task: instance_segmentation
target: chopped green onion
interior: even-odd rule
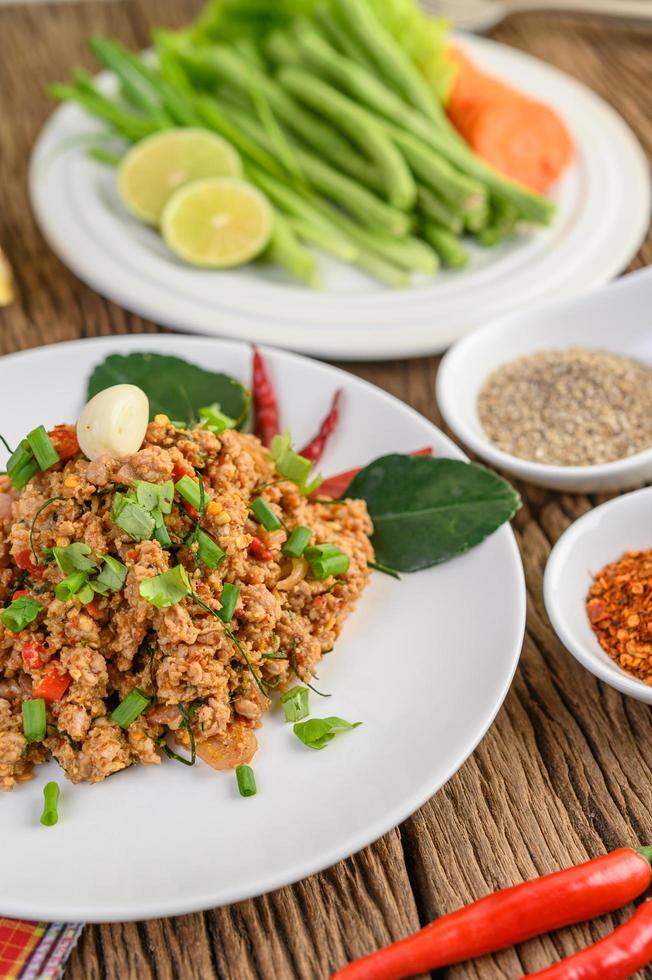
[[[74,571],[55,586],[55,595],[58,600],[65,603],[81,590],[88,583],[88,573],[83,571]]]
[[[111,591],[119,591],[123,588],[127,575],[127,567],[117,559],[109,555],[103,555],[102,558],[104,564],[101,571],[93,584],[106,588]]]
[[[282,705],[286,722],[298,722],[305,718],[309,715],[309,688],[301,686],[297,686],[292,688],[281,696],[280,701]]]
[[[112,520],[135,541],[149,540],[152,536],[155,529],[155,521],[153,517],[145,508],[122,495],[116,495],[112,515]],[[118,502],[119,497],[123,497],[123,502]]]
[[[221,608],[217,612],[217,616],[225,623],[230,622],[233,617],[240,593],[240,587],[226,582],[223,587],[220,599]]]
[[[219,403],[215,403],[210,406],[199,409],[199,415],[204,424],[204,428],[218,435],[226,429],[231,429],[237,427],[237,421],[221,412]]]
[[[313,546],[305,550],[304,554],[310,563],[313,576],[318,580],[323,580],[331,576],[343,575],[348,570],[350,563],[350,558],[335,545],[330,543],[326,543],[321,545]]]
[[[7,472],[13,486],[17,490],[22,490],[35,474],[39,472],[39,467],[37,462],[32,455],[22,466],[10,469],[8,464]]]
[[[13,600],[9,606],[0,612],[0,619],[9,631],[18,633],[35,620],[44,607],[36,600],[31,597],[21,596]]]
[[[86,582],[77,593],[77,597],[81,603],[86,605],[93,601],[95,593],[91,583]]]
[[[163,548],[169,548],[172,543],[168,530],[164,522],[162,522],[155,527],[154,537]]]
[[[196,537],[198,545],[198,558],[211,570],[215,569],[224,559],[226,555],[225,551],[205,532],[201,529],[198,529]]]
[[[294,733],[304,745],[315,750],[322,750],[337,734],[357,728],[362,722],[350,723],[336,716],[322,719],[312,719],[296,723],[293,729]]]
[[[41,470],[45,471],[60,461],[60,458],[45,428],[41,425],[34,429],[27,435],[26,439]]]
[[[76,542],[64,547],[54,547],[50,550],[60,571],[65,575],[69,575],[75,571],[81,571],[88,572],[92,571],[97,567],[97,563],[88,557],[91,553],[91,548],[83,542]]]
[[[199,511],[201,507],[201,492],[199,484],[193,480],[190,476],[185,475],[174,485],[180,495],[185,500],[196,510]]]
[[[293,529],[289,538],[282,549],[283,554],[291,558],[298,558],[302,556],[312,537],[312,530],[308,527],[299,525]]]
[[[139,586],[140,595],[157,608],[165,608],[176,604],[191,593],[191,587],[186,570],[182,565],[178,565],[165,572],[156,576],[142,580]]]
[[[45,826],[53,826],[57,824],[58,820],[58,805],[60,793],[59,787],[56,782],[48,782],[45,786],[43,791],[44,795],[44,808],[40,820],[41,824]]]
[[[46,720],[46,707],[44,698],[25,700],[22,705],[23,732],[28,743],[41,741],[45,737],[47,725]]]
[[[111,719],[123,729],[127,729],[142,713],[150,705],[150,699],[137,688],[134,688],[111,714]]]
[[[238,788],[241,796],[246,797],[250,797],[256,795],[257,790],[254,773],[251,767],[247,765],[239,765],[236,769],[236,776]]]
[[[266,531],[271,532],[282,528],[283,524],[267,502],[262,497],[258,497],[251,503],[251,509],[257,519]]]
[[[312,468],[312,461],[299,455],[291,449],[289,434],[273,436],[270,452],[278,472],[287,479],[297,484],[301,492],[306,495],[312,494],[322,482],[322,477],[316,477],[310,484],[306,483]]]

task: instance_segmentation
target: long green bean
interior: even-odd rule
[[[383,201],[353,181],[339,173],[333,168],[319,160],[312,153],[296,148],[297,158],[302,170],[310,184],[323,194],[329,197],[356,216],[360,222],[373,229],[382,230],[391,235],[400,236],[406,233],[410,226],[410,216]],[[268,153],[273,154],[273,149],[267,136],[262,127],[244,111],[229,106],[222,109],[238,129],[242,131]]]
[[[429,188],[421,185],[418,188],[417,204],[419,210],[424,217],[436,222],[447,229],[455,235],[460,235],[464,228],[464,219],[462,213],[449,205]]]
[[[306,219],[289,216],[288,220],[291,227],[298,237],[304,241],[315,245],[322,250],[347,263],[352,263],[356,261],[359,251],[350,243],[341,238],[335,238],[319,224],[314,224]]]
[[[385,195],[393,206],[406,210],[412,208],[416,199],[416,187],[408,166],[392,142],[366,112],[351,100],[303,69],[290,67],[281,69],[277,77],[282,86],[297,99],[328,118],[333,124],[338,126],[361,150],[369,155],[371,162],[383,178]]]
[[[128,59],[124,58],[123,53],[124,49],[118,43],[100,36],[93,36],[89,42],[89,46],[98,59],[118,76],[124,96],[132,105],[143,112],[163,128],[174,126],[174,121],[168,112],[160,105],[160,101],[152,96],[152,88],[140,72],[136,72]]]
[[[337,16],[349,30],[358,44],[369,54],[381,76],[411,104],[415,106],[435,123],[443,124],[445,117],[439,101],[434,93],[428,86],[409,57],[377,19],[366,0],[333,0],[333,6]]]
[[[88,92],[73,86],[55,84],[50,86],[48,90],[51,96],[60,101],[74,101],[91,114],[108,122],[130,141],[136,142],[161,128],[156,124],[140,116],[130,113],[118,106],[108,98],[98,91]]]
[[[316,259],[300,242],[289,222],[277,212],[274,213],[274,221],[271,240],[264,254],[284,268],[292,276],[302,281],[312,288],[319,288],[320,283]]]
[[[422,223],[422,231],[428,241],[440,257],[443,264],[451,268],[462,268],[468,263],[469,253],[460,242],[458,238],[447,229],[431,221],[427,220]]]

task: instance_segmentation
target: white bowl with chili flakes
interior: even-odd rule
[[[548,361],[552,362],[554,353],[567,358],[578,348],[599,359],[604,354],[630,359],[652,370],[652,336],[649,313],[652,297],[652,269],[648,268],[621,278],[607,286],[572,299],[512,315],[484,326],[455,345],[443,359],[437,379],[437,399],[444,419],[457,438],[492,466],[516,478],[551,489],[572,493],[588,493],[628,489],[652,480],[652,445],[613,461],[578,465],[552,465],[508,452],[491,440],[481,421],[478,400],[487,381],[495,371],[520,359],[548,353]],[[582,400],[582,410],[568,420],[572,424],[582,415],[590,429],[594,416]],[[618,410],[624,413],[633,411],[631,400],[623,392]],[[528,420],[544,429],[547,442],[551,437],[542,416]],[[509,444],[514,428],[506,426],[504,443]],[[596,381],[595,387],[600,392],[611,386]],[[509,402],[504,408],[504,418],[509,416],[513,405]],[[651,417],[644,409],[642,418]]]
[[[581,517],[566,530],[553,549],[546,567],[544,579],[544,601],[549,618],[560,640],[579,662],[597,677],[621,692],[652,704],[652,585],[645,583],[643,595],[639,592],[640,577],[628,574],[627,570],[641,564],[636,559],[627,563],[626,579],[608,594],[605,601],[609,618],[601,621],[603,639],[610,634],[614,637],[614,653],[619,655],[620,663],[631,664],[631,670],[625,669],[603,649],[592,626],[587,606],[590,590],[596,578],[607,566],[619,561],[628,553],[652,552],[652,486],[616,498],[598,507]],[[641,613],[641,607],[649,608],[649,620]],[[647,682],[631,671],[647,676]],[[612,602],[611,594],[620,601]]]

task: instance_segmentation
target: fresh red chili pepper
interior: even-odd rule
[[[45,647],[39,643],[35,642],[27,642],[22,649],[22,656],[26,666],[30,669],[38,669],[48,660],[48,653]]]
[[[29,596],[30,594],[29,590],[23,590],[16,590],[12,595],[12,601],[19,598]]]
[[[315,492],[313,496],[322,497],[326,497],[335,500],[339,499],[344,496],[348,487],[354,478],[361,470],[361,468],[355,468],[330,477],[323,481]],[[432,456],[432,449],[428,447],[409,453],[413,456]]]
[[[183,508],[191,519],[195,521],[199,520],[199,514],[197,510],[190,503],[186,501],[181,502]]]
[[[652,879],[652,847],[639,850],[623,848],[586,863],[502,890],[436,920],[413,935],[352,963],[335,974],[337,980],[397,980],[470,959],[519,943],[538,935],[605,914],[631,901],[649,887]]]
[[[255,433],[261,440],[266,447],[270,446],[274,436],[280,433],[279,411],[276,394],[264,359],[258,348],[253,346],[253,373],[252,388],[255,424]]]
[[[86,604],[85,607],[86,612],[93,618],[99,618],[102,613],[97,601],[93,599],[91,602]]]
[[[66,461],[77,455],[80,451],[79,445],[75,429],[72,425],[60,424],[47,433],[54,446],[59,456],[61,461]]]
[[[196,475],[194,467],[185,459],[183,460],[178,460],[174,462],[173,471],[173,475],[175,482],[187,475],[196,480]]]
[[[646,901],[639,906],[630,919],[605,938],[552,966],[528,976],[548,980],[626,980],[652,961],[652,901]]]
[[[254,557],[263,561],[268,561],[272,560],[273,554],[258,537],[254,537],[249,546],[249,550]]]
[[[299,455],[312,461],[316,464],[321,458],[324,452],[329,439],[334,432],[338,424],[340,412],[340,404],[342,392],[339,388],[335,393],[328,413],[322,422],[317,435],[300,451]]]
[[[62,674],[54,666],[33,689],[32,694],[32,698],[42,698],[48,701],[57,701],[61,699],[71,684],[72,678],[67,672]]]
[[[20,570],[28,571],[32,577],[38,580],[42,579],[43,575],[43,569],[33,562],[33,555],[30,549],[23,549],[15,557],[15,563]]]

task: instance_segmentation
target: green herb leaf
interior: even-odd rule
[[[155,518],[143,506],[131,499],[134,495],[116,494],[110,518],[135,541],[150,540],[153,534],[156,526]]]
[[[443,458],[414,457],[396,454],[379,458],[356,475],[347,490],[347,497],[365,499],[374,527],[373,542],[377,560],[399,571],[407,572],[420,570],[446,561],[476,546],[516,513],[521,503],[519,495],[503,478],[476,464]]]
[[[168,514],[171,512],[174,493],[174,482],[170,480],[163,484],[157,484],[139,480],[134,483],[136,490],[136,498],[139,505],[149,512],[160,511],[161,514]]]
[[[199,418],[201,407],[218,403],[221,411],[241,425],[248,414],[250,398],[249,392],[241,383],[223,374],[211,372],[179,358],[151,353],[138,352],[125,355],[112,354],[95,368],[89,381],[88,399],[100,391],[116,384],[125,383],[136,385],[143,390],[148,397],[150,406],[150,418],[162,413],[173,419],[179,419],[191,424]]]
[[[102,558],[104,564],[100,573],[95,580],[91,584],[96,591],[100,592],[103,588],[115,592],[119,591],[123,588],[128,572],[127,567],[117,559],[109,555],[103,555]]]
[[[191,585],[185,568],[180,564],[157,576],[142,580],[139,586],[140,595],[157,608],[163,608],[177,604],[185,597],[191,594]]]
[[[76,542],[64,547],[52,547],[51,552],[57,565],[62,573],[67,576],[76,571],[92,572],[97,568],[97,562],[88,557],[91,553],[91,548],[83,542]]]
[[[9,606],[0,612],[0,619],[7,629],[16,633],[21,631],[35,620],[43,609],[43,605],[31,597],[25,596],[21,596],[13,600]]]
[[[304,745],[315,750],[321,750],[338,734],[351,730],[362,724],[361,722],[351,723],[337,717],[330,717],[322,719],[313,719],[296,723],[293,729],[294,733]]]
[[[286,722],[298,722],[305,718],[309,715],[309,688],[301,686],[296,686],[287,691],[279,698],[282,705]]]

